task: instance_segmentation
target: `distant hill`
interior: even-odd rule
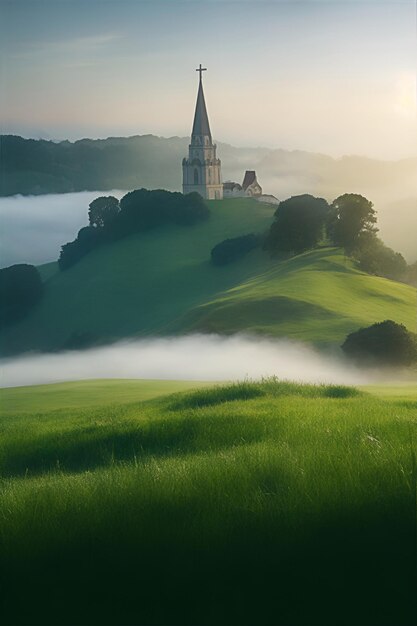
[[[149,135],[100,139],[84,139],[73,142],[65,141],[58,142],[29,139],[11,135],[0,135],[1,158],[0,195],[60,193],[91,190],[130,189],[142,187],[159,188],[175,191],[181,190],[182,175],[181,162],[188,149],[189,138],[172,137],[166,138]],[[401,197],[417,194],[417,158],[389,162],[354,156],[347,156],[336,159],[326,155],[301,151],[261,148],[239,148],[218,142],[218,151],[222,161],[223,178],[241,181],[245,169],[256,169],[265,191],[277,194],[281,199],[296,193],[311,193],[331,197],[349,191],[372,194],[371,189],[379,189],[391,198],[398,195],[398,185],[402,187]]]
[[[142,187],[151,189],[162,188],[173,191],[181,191],[181,160],[187,154],[189,138],[164,138],[151,135],[58,142],[28,139],[4,134],[0,139],[0,196],[57,193],[84,191],[129,190]],[[382,161],[355,156],[336,158],[316,153],[263,148],[239,148],[218,142],[218,153],[222,161],[223,179],[241,182],[245,169],[255,169],[265,192],[274,194],[281,199],[301,193],[310,193],[331,200],[345,192],[361,193],[373,201],[378,212],[382,238],[389,245],[401,251],[411,262],[417,260],[415,237],[417,230],[417,158],[394,161]]]
[[[389,318],[415,329],[415,290],[409,286],[362,273],[336,249],[330,248],[312,251],[284,262],[279,262],[260,250],[254,250],[241,260],[224,267],[215,267],[209,263],[211,247],[226,238],[265,230],[271,222],[274,208],[245,198],[209,203],[212,214],[208,221],[188,228],[174,227],[133,236],[99,249],[88,255],[66,272],[59,272],[55,263],[40,267],[46,282],[46,293],[42,302],[27,319],[4,332],[0,338],[3,355],[30,350],[56,350],[71,344],[72,339],[82,336],[90,337],[92,342],[111,341],[127,337],[185,333],[194,331],[228,333],[242,331],[289,337],[319,344],[340,344],[348,333],[366,325]]]

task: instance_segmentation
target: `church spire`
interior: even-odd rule
[[[199,73],[199,85],[195,112],[188,158],[184,158],[182,163],[183,171],[183,193],[186,194],[196,192],[206,199],[211,200],[223,199],[223,186],[221,178],[221,163],[216,154],[217,146],[213,144],[210,129],[204,95],[202,81],[202,72],[207,70],[200,65],[197,70]]]
[[[211,135],[207,111],[205,101],[202,82],[202,72],[207,70],[206,68],[202,68],[201,63],[197,70],[195,70],[199,72],[199,87],[198,92],[195,112],[193,125],[192,132],[192,137],[199,136],[209,136],[211,141]]]

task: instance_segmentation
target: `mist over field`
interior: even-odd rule
[[[270,150],[263,148],[237,148],[224,144],[219,144],[219,155],[222,159],[223,179],[241,182],[245,169],[255,169],[264,193],[271,193],[282,200],[294,195],[307,193],[325,198],[330,202],[342,193],[360,193],[372,201],[377,211],[379,234],[385,243],[403,254],[409,263],[417,261],[417,160],[411,159],[395,162],[386,162],[356,157],[344,157],[336,160],[328,156],[298,151]],[[40,264],[57,260],[62,245],[74,239],[79,229],[88,224],[88,206],[91,200],[101,195],[114,195],[119,198],[127,192],[107,190],[32,196],[12,196],[0,198],[0,238],[1,248],[0,263],[2,267],[17,263]],[[130,181],[132,188],[163,188],[180,191],[180,164],[185,148],[183,140],[177,139],[166,140],[159,138],[147,162],[150,168],[158,153],[161,167],[154,167],[152,177],[141,169],[136,182]],[[158,171],[160,176],[157,184],[154,179]],[[171,154],[175,143],[175,155]]]
[[[159,338],[117,343],[110,346],[82,351],[75,351],[52,354],[31,354],[0,360],[1,387],[42,384],[75,380],[106,378],[219,381],[276,376],[280,379],[310,383],[349,384],[367,384],[381,378],[381,373],[359,370],[340,356],[323,354],[304,344],[284,339],[278,340],[256,338],[243,335],[228,337],[216,335],[190,335],[178,338]]]
[[[99,195],[114,195],[119,198],[125,193],[120,191],[102,192],[95,191],[64,194],[55,194],[35,196],[16,196],[0,198],[0,266],[4,267],[18,263],[28,263],[37,265],[58,260],[61,245],[75,239],[79,229],[88,224],[88,204]]]

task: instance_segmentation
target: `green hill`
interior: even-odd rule
[[[305,253],[289,260],[278,263],[210,301],[190,311],[181,322],[180,328],[228,333],[239,331],[261,332],[277,336],[285,336],[318,343],[339,342],[350,332],[356,328],[389,318],[404,324],[411,329],[415,329],[415,290],[409,286],[366,274],[356,269],[352,261],[343,256],[338,248],[324,248]]]
[[[60,349],[76,335],[85,334],[93,341],[111,341],[126,337],[203,331],[226,333],[249,331],[322,343],[340,343],[347,333],[359,327],[390,318],[414,330],[415,318],[415,290],[409,286],[362,273],[336,249],[329,248],[312,251],[283,262],[272,259],[260,250],[255,250],[239,261],[224,267],[213,267],[209,261],[211,248],[226,238],[265,230],[271,222],[274,208],[249,199],[237,199],[209,203],[212,214],[208,221],[191,227],[173,227],[137,235],[94,251],[66,272],[59,272],[55,264],[44,266],[41,271],[46,281],[46,293],[42,302],[27,319],[4,332],[0,339],[4,354],[31,349]]]

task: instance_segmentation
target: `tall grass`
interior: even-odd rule
[[[98,409],[57,411],[10,417],[2,425],[0,541],[2,553],[2,618],[8,624],[412,624],[416,620],[415,537],[415,468],[410,431],[415,439],[416,411],[400,403],[384,401],[345,387],[292,385],[269,379],[258,384],[248,382],[170,396],[146,402]]]

